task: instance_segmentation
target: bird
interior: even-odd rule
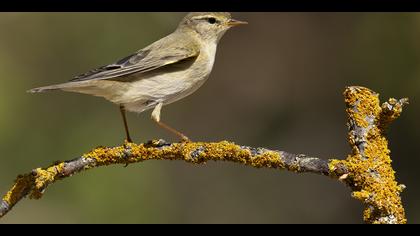
[[[183,141],[191,141],[187,136],[161,121],[161,113],[162,107],[179,100],[193,93],[208,79],[214,65],[218,43],[227,30],[235,26],[247,24],[247,22],[233,19],[229,12],[190,12],[182,19],[175,31],[138,51],[115,62],[89,71],[83,74],[76,76],[68,82],[30,89],[28,93],[37,93],[56,90],[86,94],[104,98],[118,106],[123,120],[126,138],[127,142],[133,142],[130,135],[126,115],[126,111],[140,113],[153,108],[151,117],[158,125],[179,137]]]

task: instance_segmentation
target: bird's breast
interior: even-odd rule
[[[141,79],[131,83],[121,99],[121,103],[125,104],[130,103],[138,104],[142,104],[142,101],[153,101],[153,104],[161,102],[165,104],[169,104],[185,97],[191,94],[204,84],[211,72],[214,64],[216,51],[216,45],[210,45],[201,49],[199,55],[191,65],[181,70],[168,71],[168,73],[162,73],[152,74],[149,78]],[[144,109],[140,108],[136,110]]]
[[[185,89],[189,89],[189,88],[193,89],[197,86],[201,86],[204,82],[209,76],[213,68],[215,60],[216,50],[216,44],[210,44],[201,48],[199,56],[196,59],[193,64],[184,70],[178,72],[174,74],[177,79],[174,80],[180,82],[185,85]]]
[[[217,44],[215,43],[211,43],[204,46],[203,46],[201,51],[200,56],[203,56],[203,58],[206,58],[206,66],[209,73],[210,73],[213,67],[215,60],[216,53],[217,49]]]

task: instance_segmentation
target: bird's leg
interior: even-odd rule
[[[189,138],[180,132],[171,127],[164,123],[160,121],[160,114],[163,103],[159,103],[154,109],[152,113],[151,118],[161,127],[171,132],[177,136],[180,137],[183,142],[189,142],[190,140]]]
[[[125,131],[126,133],[126,137],[128,142],[132,143],[132,140],[130,136],[127,122],[126,118],[126,114],[125,109],[123,105],[120,105],[120,111],[123,119]]]

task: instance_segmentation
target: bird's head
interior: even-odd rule
[[[229,29],[234,26],[246,24],[248,23],[246,22],[232,19],[231,14],[227,12],[193,12],[185,16],[179,25],[178,29],[187,30],[193,31],[197,33],[202,40],[214,41],[218,42],[225,32]]]

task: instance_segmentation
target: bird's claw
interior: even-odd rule
[[[183,135],[182,137],[181,135],[181,143],[188,143],[192,142],[187,136]]]

